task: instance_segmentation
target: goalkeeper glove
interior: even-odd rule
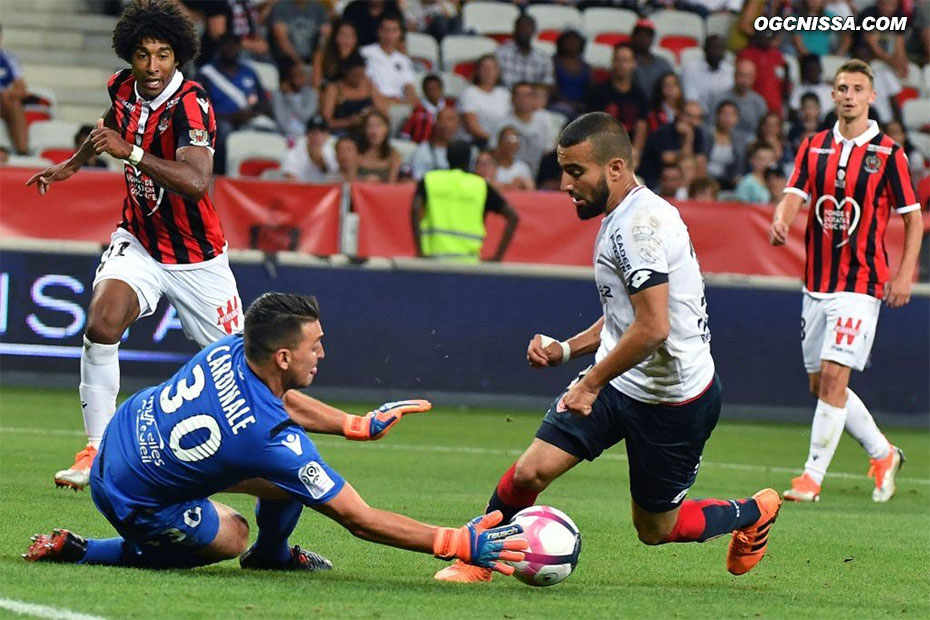
[[[347,439],[360,441],[377,440],[384,436],[390,428],[398,422],[403,415],[410,413],[428,411],[432,406],[430,401],[415,399],[411,400],[388,402],[363,416],[347,415],[343,423],[343,434]]]
[[[523,533],[521,525],[511,524],[495,527],[502,519],[502,514],[499,510],[475,518],[461,528],[439,528],[435,536],[433,544],[434,556],[443,559],[458,559],[467,563],[494,570],[506,575],[514,573],[514,568],[501,562],[521,562],[526,555],[520,550],[527,548],[528,544],[524,539],[510,537]]]

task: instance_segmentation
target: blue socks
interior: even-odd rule
[[[290,560],[290,548],[288,544],[288,538],[295,528],[304,506],[299,502],[294,500],[276,500],[258,499],[256,506],[256,523],[258,527],[258,536],[253,548],[253,552],[266,559],[283,564]]]

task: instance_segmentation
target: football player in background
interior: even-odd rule
[[[156,568],[190,568],[239,557],[242,568],[294,570],[325,570],[332,567],[330,560],[287,543],[305,505],[339,522],[354,535],[366,540],[470,563],[509,574],[514,568],[499,561],[522,561],[526,541],[510,537],[523,531],[518,525],[494,527],[501,519],[500,512],[479,517],[460,528],[436,527],[368,506],[349,483],[326,463],[292,417],[313,432],[344,435],[350,439],[378,439],[406,413],[429,409],[427,401],[392,402],[364,417],[349,415],[296,391],[310,385],[324,356],[323,335],[316,298],[294,294],[267,293],[253,303],[245,316],[244,335],[232,335],[204,348],[165,383],[139,391],[123,403],[107,428],[92,467],[90,486],[95,505],[120,534],[118,538],[86,540],[64,529],[35,537],[24,558],[31,561],[51,561]],[[249,524],[235,509],[207,498],[220,491],[245,492],[259,497],[256,509],[258,540],[247,550]]]
[[[47,193],[51,184],[69,179],[91,157],[105,153],[123,161],[127,193],[122,209],[122,217],[96,272],[82,348],[80,393],[87,443],[70,467],[55,473],[55,485],[80,490],[88,484],[90,467],[107,423],[114,414],[120,381],[118,350],[124,331],[139,318],[152,314],[163,294],[174,305],[186,336],[202,347],[241,329],[241,304],[234,277],[230,269],[223,230],[207,190],[211,183],[216,124],[211,101],[198,83],[186,79],[178,68],[199,53],[199,38],[191,21],[172,0],[134,0],[124,11],[113,32],[113,47],[117,55],[132,66],[111,76],[107,88],[112,105],[74,156],[33,176],[25,184],[35,184],[41,196]]]
[[[875,502],[886,502],[895,494],[895,477],[904,459],[903,451],[886,440],[863,401],[848,386],[852,369],[864,370],[870,354],[882,300],[893,309],[908,303],[921,243],[922,219],[903,148],[879,130],[878,124],[868,118],[869,106],[876,98],[872,68],[862,60],[852,59],[841,65],[834,77],[833,97],[838,118],[834,126],[805,139],[796,157],[794,173],[776,209],[768,238],[773,245],[785,245],[791,224],[803,203],[810,198],[811,205],[805,238],[806,258],[801,326],[802,350],[811,393],[818,398],[813,420],[808,457],[802,474],[794,479],[783,497],[797,501],[818,501],[824,476],[845,428],[864,448],[870,459],[869,474],[875,481],[872,497]],[[896,274],[891,275],[884,246],[884,236],[892,208],[904,218],[905,246]]]
[[[528,345],[527,361],[533,368],[556,366],[574,357],[595,354],[595,364],[581,373],[552,404],[529,447],[501,478],[487,506],[487,513],[501,512],[506,520],[536,502],[537,496],[557,478],[583,460],[594,460],[605,450],[626,439],[634,524],[641,541],[652,546],[672,542],[700,542],[732,532],[726,563],[727,569],[738,576],[751,570],[766,553],[769,533],[782,503],[777,491],[765,489],[748,498],[735,500],[684,500],[696,477],[703,448],[717,422],[721,405],[721,389],[710,350],[703,280],[686,227],[674,207],[635,180],[631,140],[621,124],[605,112],[582,115],[564,128],[556,148],[562,172],[561,189],[572,196],[579,218],[586,219],[605,214],[595,248],[595,278],[604,313],[592,326],[563,342],[537,333]],[[465,582],[490,581],[492,574],[488,568],[457,562],[435,574],[437,580]]]

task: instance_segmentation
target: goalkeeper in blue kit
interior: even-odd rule
[[[154,568],[191,568],[238,557],[243,568],[294,570],[324,570],[332,567],[330,560],[287,543],[305,505],[329,517],[362,539],[495,569],[508,574],[514,569],[501,561],[522,561],[526,541],[513,537],[523,531],[516,525],[498,526],[500,513],[479,517],[459,528],[437,527],[367,505],[349,483],[325,462],[303,430],[360,440],[379,439],[406,413],[428,410],[428,401],[389,402],[366,416],[352,416],[296,391],[310,384],[324,355],[318,305],[314,297],[269,292],[255,301],[246,313],[244,334],[223,338],[199,352],[168,381],[134,394],[120,406],[106,430],[91,470],[91,493],[95,504],[120,535],[110,539],[85,539],[63,528],[36,537],[23,557],[30,561],[52,561]],[[208,498],[222,490],[256,495],[257,541],[248,549],[249,522],[232,508]]]

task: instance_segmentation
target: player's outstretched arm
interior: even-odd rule
[[[455,528],[438,527],[422,523],[403,515],[371,507],[364,501],[350,484],[346,483],[341,491],[329,502],[313,507],[318,511],[340,523],[354,535],[368,541],[424,553],[431,553],[441,559],[457,559],[508,574],[512,573],[514,569],[501,561],[521,561],[525,555],[519,550],[527,548],[526,541],[515,537],[523,532],[519,525],[497,526],[503,516],[499,511],[475,518],[463,527]]]
[[[772,245],[778,246],[783,245],[787,242],[790,226],[804,202],[804,200],[799,194],[787,192],[783,197],[776,207],[769,233],[769,240]]]
[[[530,342],[527,351],[527,360],[530,365],[535,368],[560,365],[568,360],[596,352],[600,344],[600,335],[604,322],[604,317],[602,316],[586,329],[565,341],[559,341],[543,334],[536,334]]]
[[[376,440],[382,437],[406,414],[427,411],[433,406],[426,400],[412,400],[389,402],[363,416],[352,415],[296,390],[290,390],[284,394],[284,406],[292,420],[309,432],[338,435],[344,435],[347,439],[358,440]]]
[[[893,279],[885,284],[884,298],[887,305],[893,308],[901,307],[910,301],[911,289],[915,271],[917,264],[923,232],[923,219],[920,210],[915,210],[902,214],[905,230],[905,243],[899,267]]]

